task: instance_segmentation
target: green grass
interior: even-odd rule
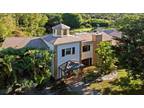
[[[129,78],[127,73],[123,68],[122,70],[118,70],[118,78],[112,81],[104,81],[97,83],[99,82],[97,82],[90,84],[90,88],[93,89],[97,90],[98,91],[102,94],[114,94],[112,95],[116,94],[115,95],[121,94],[128,95],[133,95],[144,94],[144,89],[142,87],[142,81],[140,80],[133,80]]]
[[[92,30],[94,28],[77,28],[79,29],[75,29],[71,30],[71,33],[75,33],[82,32],[88,32]]]

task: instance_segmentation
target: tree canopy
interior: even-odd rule
[[[112,46],[110,42],[101,42],[100,41],[99,46],[96,50],[97,56],[97,62],[96,67],[97,67],[99,72],[101,76],[109,73],[116,69],[115,62],[116,64],[117,60],[115,56],[114,51],[112,48]]]
[[[126,15],[124,16],[118,20],[117,19],[116,25],[119,30],[123,32],[122,38],[120,39],[119,40],[119,44],[117,48],[117,54],[119,58],[120,64],[121,65],[125,68],[128,69],[129,73],[132,77],[138,79],[136,78],[144,79],[144,68],[143,70],[144,64],[144,31],[144,16],[142,15]]]
[[[79,28],[82,22],[82,16],[80,14],[66,13],[62,15],[63,23],[71,27],[72,28]]]

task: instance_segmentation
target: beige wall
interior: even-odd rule
[[[93,60],[93,43],[91,42],[84,42],[83,44],[82,42],[81,51],[81,60],[87,59],[88,58],[92,58]],[[90,45],[90,51],[84,52],[83,51],[83,46],[85,45]]]

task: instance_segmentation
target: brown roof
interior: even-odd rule
[[[66,37],[59,38],[58,37],[54,43],[54,45],[62,44],[66,43],[70,43],[82,41],[77,37],[75,36],[64,36]]]
[[[45,41],[54,45],[56,45],[68,43],[78,42],[82,40],[78,37],[76,36],[64,36],[62,37],[58,36],[48,35],[42,38],[45,40]]]
[[[112,36],[107,34],[108,33],[102,32],[101,31],[102,37],[102,41],[106,41],[113,40],[113,37]]]
[[[32,39],[31,38],[25,37],[8,37],[10,38],[6,38],[2,45],[3,48],[10,48],[8,47],[15,48],[22,48],[26,46],[28,44],[26,43],[30,43],[28,42]]]
[[[92,35],[82,35],[78,37],[82,40],[81,41],[85,42],[89,42],[92,41]]]

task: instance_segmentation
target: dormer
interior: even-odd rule
[[[70,27],[66,25],[62,24],[59,24],[51,28],[53,29],[53,35],[58,36],[68,36],[69,34]]]

